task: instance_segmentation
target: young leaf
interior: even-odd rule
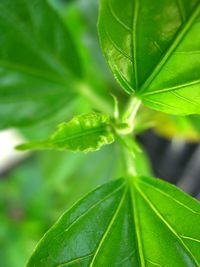
[[[118,180],[104,185],[94,191],[80,201],[60,218],[58,222],[53,226],[40,242],[28,263],[26,267],[81,266],[96,267],[107,266],[164,266],[168,267],[175,266],[179,266],[183,267],[194,266],[198,267],[200,263],[200,207],[199,203],[175,187],[160,180],[144,177],[132,177],[133,180],[128,183],[123,179]]]
[[[174,114],[200,114],[200,41],[200,6],[199,0],[186,1],[184,0],[154,0],[156,1],[147,0],[143,1],[139,0],[101,0],[99,22],[99,32],[101,44],[108,63],[114,75],[122,87],[128,92],[135,92],[145,105],[151,108]]]
[[[59,125],[57,130],[49,139],[42,141],[36,142],[32,142],[25,144],[20,145],[16,148],[20,150],[33,149],[56,149],[61,150],[82,151],[86,152],[99,150],[102,145],[113,143],[114,139],[114,135],[112,132],[110,123],[109,119],[106,115],[95,113],[90,113],[88,114],[80,115],[75,117],[70,121]]]
[[[57,111],[68,102],[74,93],[73,90],[72,79],[80,79],[82,76],[81,64],[78,53],[69,32],[53,9],[48,4],[46,0],[41,1],[37,0],[30,1],[24,0],[1,0],[0,5],[0,27],[1,31],[0,40],[0,115],[1,119],[0,123],[0,127],[6,127],[25,124],[33,122]]]

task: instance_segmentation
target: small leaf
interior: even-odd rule
[[[98,267],[107,266],[111,267],[122,266],[145,266],[149,267],[153,266],[178,267],[200,266],[200,207],[199,203],[175,187],[167,183],[157,179],[144,177],[131,177],[130,183],[122,179],[104,185],[92,192],[80,201],[60,218],[58,222],[50,229],[40,242],[28,263],[26,267],[82,266],[89,267],[93,266]]]
[[[142,1],[140,0],[100,0],[99,32],[101,44],[108,63],[115,77],[123,88],[130,93],[135,92],[145,105],[151,108],[173,114],[200,114],[200,37],[200,22],[200,4],[199,0],[186,1],[184,0],[166,0],[162,1],[158,0],[153,1],[149,0]]]
[[[76,79],[81,79],[82,75],[82,68],[79,55],[72,39],[69,31],[57,14],[49,5],[46,0],[0,0],[0,29],[1,29],[0,42],[0,128],[25,125],[35,122],[48,116],[58,111],[69,103],[69,100],[74,96],[73,83]]]
[[[75,117],[70,121],[59,125],[57,130],[49,139],[42,141],[36,142],[32,142],[25,144],[20,145],[16,148],[20,150],[33,149],[54,149],[61,150],[82,151],[86,152],[99,150],[103,145],[112,143],[114,140],[114,134],[112,133],[111,126],[109,121],[109,117],[105,115],[96,113],[91,113],[87,114],[81,115]]]

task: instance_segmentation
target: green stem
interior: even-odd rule
[[[137,171],[135,167],[135,153],[141,151],[139,147],[132,137],[131,135],[126,135],[128,136],[118,136],[118,140],[121,145],[121,147],[124,163],[126,171],[126,174],[131,176],[135,176],[137,175]]]
[[[134,95],[132,95],[124,111],[121,116],[120,121],[121,122],[117,125],[116,130],[117,134],[122,135],[127,135],[133,132],[133,131],[135,124],[135,118],[138,110],[141,104],[141,100],[140,100]]]
[[[137,172],[134,165],[134,154],[129,151],[126,147],[123,147],[122,150],[124,162],[125,167],[126,171],[126,174],[129,176],[136,176],[137,174]]]
[[[123,122],[127,122],[129,124],[133,124],[135,117],[139,108],[141,104],[141,100],[140,100],[134,95],[133,94],[130,98],[130,99],[127,105],[123,114],[122,115],[122,120]]]
[[[91,103],[94,107],[98,109],[102,112],[107,114],[111,116],[113,115],[113,108],[109,101],[104,98],[92,89],[89,85],[82,83],[80,84],[78,84],[77,89],[78,87],[78,92]]]

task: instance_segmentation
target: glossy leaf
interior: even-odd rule
[[[70,121],[59,125],[57,131],[47,140],[35,142],[31,142],[23,145],[20,145],[16,148],[20,150],[33,149],[56,149],[61,150],[82,151],[86,152],[99,150],[101,146],[112,143],[114,140],[114,135],[112,132],[110,123],[109,118],[105,115],[100,114],[96,113],[90,113],[88,114],[80,115],[75,117]]]
[[[153,1],[149,0],[127,0],[123,1],[119,0],[101,0],[99,23],[99,32],[102,47],[107,60],[114,75],[122,87],[129,93],[135,93],[143,102],[147,106],[151,108],[173,114],[200,114],[200,37],[200,5],[199,0],[193,0],[189,1],[181,0],[157,0]]]
[[[82,76],[81,64],[78,53],[68,30],[54,10],[48,4],[46,0],[41,1],[37,0],[30,1],[24,0],[2,0],[0,3],[0,27],[1,31],[0,40],[0,115],[1,119],[0,123],[0,127],[6,127],[18,125],[22,125],[36,121],[45,117],[59,110],[62,106],[66,105],[73,94],[73,85],[71,80],[80,79]]]
[[[144,177],[131,177],[129,183],[122,179],[103,185],[85,197],[61,217],[40,242],[27,265],[27,267],[64,266],[131,266],[155,266],[178,267],[199,266],[200,262],[200,205],[193,199],[173,186],[166,183],[160,180]]]

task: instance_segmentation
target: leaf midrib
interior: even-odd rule
[[[128,189],[127,185],[124,189],[124,193],[122,195],[118,205],[117,206],[117,207],[109,223],[106,230],[103,234],[102,238],[101,238],[99,243],[94,253],[94,256],[93,256],[89,265],[89,267],[93,267],[94,265],[94,263],[99,252],[108,234],[112,228],[121,208],[124,202]]]
[[[143,267],[145,267],[146,266],[145,261],[143,249],[143,246],[141,238],[140,222],[139,222],[137,206],[136,202],[136,198],[134,190],[134,184],[132,183],[130,183],[130,190],[132,202],[132,206],[133,218],[135,227],[136,237],[138,252],[140,262],[140,266]]]
[[[60,138],[55,141],[50,139],[49,141],[54,144],[58,144],[67,141],[65,142],[75,139],[79,139],[81,137],[85,137],[95,134],[99,133],[99,134],[103,135],[105,132],[105,137],[106,135],[106,126],[108,125],[104,125],[104,126],[97,127],[92,129],[84,130],[74,134],[74,135],[67,137]],[[100,135],[99,136],[100,138]]]
[[[169,48],[161,60],[156,66],[150,75],[143,84],[140,88],[137,93],[138,96],[143,96],[143,91],[144,93],[145,89],[149,87],[150,85],[154,80],[165,65],[173,53],[174,51],[185,36],[195,20],[198,16],[200,13],[200,3],[198,3],[194,9],[194,10],[182,29],[180,31],[177,35]]]

